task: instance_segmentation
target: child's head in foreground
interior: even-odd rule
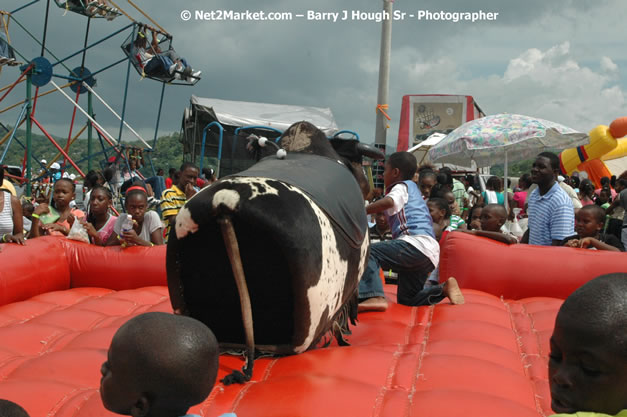
[[[413,177],[417,169],[417,163],[414,155],[408,152],[396,152],[389,156],[385,162],[384,173],[384,183],[386,187],[388,187],[393,184],[400,181],[411,180]]]
[[[552,408],[556,413],[569,414],[581,411],[602,413],[614,415],[627,407],[627,331],[627,273],[617,273],[601,276],[585,284],[568,297],[559,310],[550,343],[552,348],[549,357],[549,381],[551,392]]]
[[[11,401],[3,399],[0,399],[0,417],[29,417],[29,414],[19,405]]]
[[[603,228],[605,223],[605,210],[597,205],[588,205],[578,210],[575,216],[575,230],[580,237],[597,237]]]
[[[211,330],[202,323],[189,317],[157,312],[152,312],[139,315],[129,320],[115,333],[109,349],[107,361],[102,365],[100,392],[103,403],[108,410],[119,414],[137,416],[169,416],[176,417],[185,415],[191,406],[201,403],[211,392],[217,374],[219,350],[217,341]]]
[[[500,232],[501,227],[504,225],[507,219],[507,211],[503,205],[495,204],[489,204],[482,208],[480,220],[481,224],[481,230],[495,232]]]

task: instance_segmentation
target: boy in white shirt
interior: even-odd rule
[[[454,278],[449,279],[444,285],[423,289],[426,279],[439,261],[439,245],[434,236],[432,220],[425,202],[416,184],[412,179],[417,167],[416,159],[410,152],[398,152],[391,155],[386,162],[384,172],[384,181],[387,196],[365,207],[368,214],[385,212],[394,239],[371,244],[368,264],[359,285],[360,311],[384,311],[388,305],[384,295],[382,283],[379,277],[379,269],[398,271],[398,282],[397,303],[412,306],[435,304],[448,296],[454,304],[463,303],[463,296]]]

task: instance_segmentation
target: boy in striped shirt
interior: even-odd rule
[[[165,232],[165,243],[167,243],[171,228],[175,221],[176,216],[185,203],[190,198],[196,193],[195,185],[199,174],[198,168],[193,163],[183,163],[180,169],[180,173],[178,178],[178,182],[170,188],[165,190],[161,197],[161,203],[160,207],[162,212],[163,219],[166,227]]]

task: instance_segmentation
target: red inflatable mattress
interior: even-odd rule
[[[559,298],[535,297],[513,300],[473,289],[465,289],[466,304],[411,308],[392,303],[386,313],[360,313],[358,325],[353,327],[349,347],[333,346],[283,358],[263,358],[256,361],[252,381],[244,385],[224,386],[218,383],[206,401],[191,410],[204,416],[216,416],[232,410],[240,417],[285,416],[490,416],[507,417],[552,415],[547,379],[548,342],[557,310],[563,301]],[[20,403],[32,416],[111,416],[103,407],[99,395],[100,367],[113,334],[129,317],[148,311],[171,311],[164,273],[164,248],[105,249],[54,238],[42,238],[28,242],[25,248],[2,244],[0,280],[0,379],[0,397]],[[473,250],[472,263],[477,261],[476,246],[487,245],[491,254],[509,256],[510,248],[474,237],[453,235],[447,244],[459,250]],[[223,355],[220,361],[219,378],[244,365],[241,358]],[[580,273],[567,279],[568,285],[577,286],[594,277]],[[567,249],[562,255],[577,260],[581,250]],[[472,276],[461,276],[465,288],[472,287]],[[388,299],[395,300],[394,287],[387,285]],[[452,267],[443,253],[443,269],[448,272]],[[457,262],[469,262],[470,256],[459,256]],[[535,281],[543,280],[537,268]],[[549,257],[554,248],[543,248]],[[502,288],[517,287],[514,281]],[[543,288],[544,295],[551,296],[551,291]],[[529,276],[534,274],[531,259]],[[487,272],[480,271],[485,282]]]

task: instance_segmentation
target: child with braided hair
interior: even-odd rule
[[[112,195],[109,189],[101,185],[97,185],[92,188],[90,195],[89,208],[87,218],[79,220],[89,235],[90,242],[99,246],[105,246],[113,232],[113,228],[116,222],[118,217],[110,214],[109,209],[112,205]]]

